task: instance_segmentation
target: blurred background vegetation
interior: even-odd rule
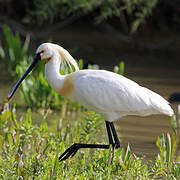
[[[32,60],[36,49],[40,43],[48,41],[60,44],[68,50],[78,62],[80,69],[87,68],[93,68],[92,64],[97,64],[103,69],[107,69],[119,74],[123,74],[160,94],[167,99],[170,94],[180,89],[179,53],[180,41],[179,35],[180,23],[180,0],[105,0],[38,0],[24,1],[6,0],[0,2],[0,101],[2,102],[16,81],[24,72]],[[58,155],[73,142],[83,141],[90,142],[107,142],[103,122],[100,116],[88,111],[78,103],[69,101],[50,88],[43,75],[44,65],[42,61],[31,75],[27,77],[20,87],[11,103],[16,102],[15,106],[10,106],[9,110],[0,114],[0,177],[26,178],[31,177],[55,179],[56,176],[65,178],[86,177],[91,179],[104,178],[124,179],[132,179],[136,178],[143,179],[175,179],[180,177],[179,152],[180,144],[178,139],[179,135],[176,119],[171,118],[171,127],[169,117],[160,116],[143,118],[135,117],[126,117],[116,124],[121,133],[122,148],[115,155],[115,164],[111,169],[107,162],[109,151],[84,151],[66,163],[60,164],[57,159]],[[61,74],[67,73],[69,69],[62,69]],[[129,142],[133,152],[132,154],[129,146]],[[32,109],[27,110],[27,106]],[[122,149],[127,147],[126,151]]]
[[[86,1],[88,0],[55,0],[49,1],[47,0],[43,1],[39,0],[25,1],[19,0],[18,2],[14,0],[7,0],[5,1],[0,1],[0,12],[1,16],[5,16],[12,19],[31,27],[35,25],[37,27],[48,26],[54,24],[63,20],[67,20],[71,17],[76,17],[73,21],[84,18],[90,22],[97,24],[104,22],[107,22],[120,31],[124,30],[125,34],[131,33],[142,30],[146,21],[155,28],[161,29],[165,27],[174,30],[178,30],[180,21],[180,2],[177,0],[172,1],[164,0],[153,0],[149,1],[143,0],[137,0],[133,1],[129,0],[102,0],[98,1],[92,0]]]
[[[153,8],[155,8],[158,2],[158,0],[147,1],[143,0],[132,1],[128,0],[102,0],[98,1],[92,0],[88,1],[84,0],[76,0],[78,1],[72,0],[69,1],[65,0],[56,0],[48,1],[34,0],[29,2],[8,0],[0,3],[1,7],[0,11],[2,15],[5,14],[9,17],[15,17],[16,20],[20,22],[31,26],[34,25],[39,26],[39,27],[48,23],[48,25],[61,21],[74,16],[79,17],[87,15],[89,16],[89,21],[92,21],[96,23],[101,23],[104,21],[109,21],[114,24],[119,26],[130,26],[133,33],[135,31],[141,23],[145,22],[145,18],[149,17],[152,13]],[[168,0],[166,4],[168,7]],[[167,11],[164,8],[163,11]]]
[[[59,42],[66,48],[70,49],[71,53],[78,58],[86,57],[86,61],[93,61],[106,68],[112,67],[119,62],[119,58],[125,59],[127,64],[134,65],[134,64],[153,65],[153,62],[160,66],[163,64],[167,66],[175,66],[180,63],[176,57],[179,50],[179,42],[180,14],[180,2],[177,0],[172,1],[164,0],[153,0],[149,1],[143,0],[137,0],[133,1],[129,0],[101,0],[97,1],[93,0],[61,0],[43,1],[39,0],[25,1],[5,0],[7,1],[0,1],[0,28],[5,23],[10,26],[13,32],[18,31],[20,37],[25,39],[27,34],[29,34],[31,41],[30,47],[33,49],[41,42],[47,41],[47,39],[55,42]],[[129,55],[134,53],[134,51],[142,53],[145,57],[147,53],[158,53],[157,57],[145,58],[140,58],[136,53],[136,57]],[[1,38],[3,38],[2,33],[0,33]],[[111,63],[107,62],[111,59]],[[135,58],[136,63],[133,62]],[[168,53],[164,56],[162,55]],[[104,56],[102,61],[102,56]]]
[[[41,27],[48,24],[48,25],[56,23],[74,16],[81,18],[82,17],[87,16],[88,20],[98,24],[98,23],[107,22],[111,23],[117,28],[126,30],[125,33],[134,32],[143,24],[144,24],[146,19],[151,22],[154,26],[162,25],[169,27],[170,25],[173,30],[178,30],[180,20],[179,18],[180,12],[179,8],[180,4],[178,0],[171,1],[165,0],[151,0],[153,1],[139,0],[132,1],[130,0],[102,0],[98,1],[92,0],[86,1],[88,0],[55,0],[49,1],[47,0],[43,1],[39,0],[25,1],[19,0],[18,2],[13,0],[0,1],[0,13],[17,21],[32,27],[34,25]],[[162,29],[162,26],[158,27]]]

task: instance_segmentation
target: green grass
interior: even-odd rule
[[[111,155],[111,148],[108,150],[98,150],[80,149],[74,157],[62,162],[58,162],[58,158],[73,142],[94,143],[107,143],[105,136],[104,122],[101,117],[93,112],[88,111],[78,103],[72,102],[60,96],[51,89],[45,80],[43,74],[42,66],[38,66],[38,71],[33,71],[32,75],[27,77],[23,84],[20,87],[20,91],[25,103],[34,110],[41,112],[42,116],[34,116],[33,120],[31,109],[16,112],[16,108],[12,107],[8,110],[0,114],[0,179],[74,179],[120,179],[124,180],[135,179],[180,179],[180,163],[179,165],[180,156],[175,156],[177,140],[177,127],[175,118],[171,118],[172,134],[163,134],[157,138],[156,144],[159,150],[158,154],[154,161],[147,160],[139,157],[132,153],[129,144],[126,149],[120,148],[114,151],[113,164],[110,163]],[[9,77],[16,74],[20,77],[24,72],[28,65],[27,60],[32,58],[32,56],[27,56],[27,50],[29,43],[28,37],[22,47],[22,45],[18,34],[13,34],[7,26],[4,27],[5,44],[3,48],[0,41],[0,55],[8,69]],[[53,123],[47,124],[51,111],[49,107],[59,112],[59,117],[55,119]],[[119,65],[114,67],[114,72],[121,74],[124,72],[124,64],[122,61]],[[81,70],[83,62],[82,60],[78,62]],[[61,74],[65,73],[61,68]],[[11,45],[9,40],[14,41]]]
[[[115,150],[112,164],[110,164],[110,150],[97,150],[81,149],[74,157],[62,162],[58,162],[58,156],[62,154],[65,150],[68,147],[74,142],[94,143],[99,142],[98,136],[103,133],[103,129],[100,128],[103,122],[100,116],[92,112],[79,109],[75,109],[70,112],[69,111],[71,104],[64,104],[63,108],[61,108],[60,115],[55,127],[48,126],[46,120],[49,111],[47,110],[40,123],[32,123],[37,121],[31,119],[31,110],[28,108],[26,115],[21,117],[17,117],[15,107],[1,114],[0,115],[0,178],[3,179],[124,179],[180,179],[180,166],[178,160],[175,156],[176,134],[168,134],[166,139],[165,135],[158,138],[157,145],[159,149],[159,153],[155,161],[151,161],[140,158],[132,153],[129,146],[125,149],[122,148]],[[106,139],[101,138],[103,143],[107,143]]]

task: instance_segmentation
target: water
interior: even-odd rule
[[[117,124],[120,128],[119,129],[121,136],[122,144],[125,148],[129,142],[132,151],[136,154],[140,156],[144,156],[149,159],[153,159],[157,154],[158,150],[156,144],[157,137],[163,133],[165,134],[171,132],[170,123],[170,117],[163,115],[155,115],[146,117],[129,116],[125,117],[118,121]],[[130,68],[129,74],[133,75],[132,79],[144,86],[156,92],[168,100],[169,95],[174,92],[180,91],[180,81],[179,77],[180,73],[179,70],[174,70],[174,74],[165,68],[158,68],[154,70],[151,68]],[[171,105],[173,109],[177,112],[177,105]]]
[[[151,116],[145,117],[130,116],[124,117],[115,123],[121,142],[122,147],[126,148],[128,143],[135,154],[139,156],[143,156],[149,159],[153,159],[157,153],[156,143],[157,137],[163,133],[171,132],[170,123],[170,117],[163,115],[155,115]],[[142,85],[158,93],[167,99],[171,93],[175,92],[179,89],[180,91],[180,81],[178,77],[174,78],[150,77],[147,75],[148,73],[146,69],[145,73],[143,78],[142,73],[143,73],[141,69],[129,68],[129,72],[126,72],[130,78]],[[0,98],[1,100],[5,97],[11,88],[13,84],[0,84]],[[19,93],[18,90],[13,99],[12,102],[17,102],[18,99],[18,105],[23,105],[22,98],[19,102]],[[55,118],[56,119],[59,114],[57,112],[53,117],[53,122]],[[159,69],[160,75],[164,69],[162,70]],[[135,75],[135,71],[141,72],[136,74],[138,75]],[[37,113],[33,119],[37,119]],[[154,75],[155,71],[154,73],[151,69],[151,73]],[[49,118],[53,116],[51,114]],[[175,106],[172,107],[175,109]]]
[[[125,60],[125,76],[150,89],[158,93],[162,96],[167,99],[171,93],[180,91],[180,64],[178,58],[178,51],[175,53],[170,50],[158,53],[156,52],[148,52],[136,50],[132,50],[127,44],[125,45],[118,40],[104,33],[95,31],[85,28],[85,30],[75,29],[68,28],[53,36],[60,41],[63,46],[72,52],[74,57],[83,59],[94,62],[100,65],[101,68],[112,70],[113,66],[118,64],[121,60]],[[155,115],[151,116],[145,117],[130,116],[124,117],[115,123],[121,142],[122,147],[127,147],[128,142],[133,152],[139,156],[144,156],[149,159],[153,159],[157,153],[156,142],[158,136],[163,133],[171,132],[170,123],[170,118],[163,115]],[[0,80],[0,100],[3,100],[7,95],[12,86],[10,79],[6,79],[3,72],[2,78]],[[12,102],[17,102],[23,106],[23,101],[19,99],[19,93],[17,92]],[[174,105],[173,109],[177,109]]]

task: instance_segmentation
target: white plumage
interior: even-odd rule
[[[135,82],[125,77],[115,73],[103,70],[78,70],[77,65],[70,54],[65,50],[61,47],[57,45],[49,43],[44,43],[38,48],[37,53],[43,51],[42,59],[46,59],[51,57],[48,62],[45,66],[45,76],[51,87],[61,94],[60,91],[66,83],[72,84],[70,92],[68,95],[65,95],[67,98],[75,100],[79,102],[86,107],[98,113],[102,114],[105,120],[109,121],[113,121],[127,115],[136,115],[145,116],[153,114],[165,114],[170,116],[173,115],[173,111],[168,102],[163,98],[159,95],[152,91],[139,85]],[[76,67],[76,72],[74,72],[69,75],[60,75],[59,70],[61,64],[63,60]],[[64,53],[66,55],[64,58]],[[68,77],[68,82],[66,80]]]
[[[122,76],[108,71],[100,70],[82,70],[74,73],[73,81],[75,86],[74,91],[73,98],[88,108],[95,111],[95,112],[100,113],[104,116],[105,120],[112,121],[116,120],[122,116],[131,115],[137,115],[144,116],[154,114],[161,114],[172,115],[173,111],[166,100],[159,95],[148,89],[140,86],[136,83]]]
[[[34,60],[24,74],[18,81],[12,89],[7,98],[8,102],[10,100],[18,87],[28,74],[35,66],[39,60],[45,59],[47,62],[45,66],[45,76],[47,80],[51,87],[55,89],[58,93],[70,99],[75,100],[79,102],[86,107],[98,113],[102,114],[105,120],[109,143],[108,145],[100,144],[89,144],[75,143],[64,152],[59,158],[60,161],[64,160],[71,156],[74,156],[79,148],[94,148],[109,149],[112,145],[112,149],[120,147],[120,142],[113,123],[114,120],[117,120],[121,117],[128,115],[137,115],[144,116],[154,114],[164,114],[169,116],[173,115],[173,111],[168,102],[164,98],[148,89],[140,86],[136,83],[122,76],[109,71],[101,70],[79,70],[78,66],[76,62],[70,54],[63,48],[55,44],[49,43],[44,43],[38,47]],[[63,62],[70,66],[74,66],[75,72],[65,75],[60,75],[60,66]],[[4,109],[6,105],[4,105]]]

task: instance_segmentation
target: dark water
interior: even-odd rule
[[[122,145],[125,146],[129,143],[133,152],[138,155],[147,157],[149,159],[153,159],[157,153],[156,143],[157,137],[163,133],[165,134],[171,132],[170,123],[170,117],[163,115],[155,115],[146,117],[129,116],[125,117],[118,121],[117,123],[119,126],[120,133],[122,137]],[[151,68],[131,68],[129,74],[133,74],[132,79],[144,86],[158,93],[162,96],[168,100],[169,95],[174,92],[180,91],[180,71],[176,70],[169,72],[168,68],[157,68],[154,70]],[[177,112],[177,105],[171,105],[176,114]],[[136,71],[140,71],[139,75],[135,75]],[[168,76],[168,72],[170,73]]]
[[[122,145],[125,146],[129,143],[133,152],[138,155],[140,156],[144,156],[152,160],[157,153],[156,143],[157,137],[163,133],[165,134],[171,132],[170,123],[170,117],[163,115],[154,115],[152,116],[142,117],[132,116],[128,116],[123,118],[116,123],[120,126],[119,130],[122,137]],[[138,82],[139,82],[147,87],[148,87],[156,92],[157,92],[167,99],[168,99],[168,97],[172,92],[177,91],[177,88],[180,88],[180,85],[174,85],[171,80],[168,80],[164,81],[160,79],[151,79],[151,83],[148,83],[149,80],[146,80],[146,78],[137,78]],[[173,108],[176,112],[176,106],[172,105]]]
[[[98,64],[105,69],[112,70],[113,66],[118,64],[121,60],[125,60],[125,76],[150,89],[158,93],[167,100],[170,94],[179,91],[180,93],[180,66],[178,54],[178,49],[175,54],[171,49],[159,52],[149,52],[141,51],[129,47],[128,44],[125,45],[117,39],[114,38],[108,34],[96,31],[90,30],[86,28],[83,30],[78,28],[76,29],[65,29],[51,37],[57,37],[59,43],[72,52],[74,57],[84,59]],[[144,156],[147,158],[153,159],[157,153],[157,149],[155,144],[158,136],[162,133],[171,132],[170,123],[170,118],[163,115],[154,115],[146,117],[128,116],[121,119],[115,123],[121,140],[121,145],[125,148],[129,142],[131,148],[134,153],[140,156]],[[0,100],[4,99],[12,86],[12,85],[4,81],[4,77],[1,76],[0,83]],[[23,100],[19,101],[18,92],[13,101],[15,102],[18,99],[19,104],[23,104]],[[176,106],[172,106],[175,110]],[[2,65],[1,67],[1,74],[2,72]]]
[[[125,148],[128,143],[135,154],[139,156],[143,156],[149,159],[153,159],[157,153],[156,143],[157,137],[163,133],[171,132],[170,123],[170,117],[163,115],[155,115],[151,116],[145,117],[130,116],[124,117],[115,123],[121,141],[121,145]],[[163,97],[167,99],[171,93],[175,92],[179,89],[180,91],[180,81],[177,75],[177,79],[173,78],[156,78],[146,77],[146,74],[145,77],[132,75],[131,79],[146,87],[147,87],[163,96]],[[6,85],[0,84],[0,99],[4,99],[7,94],[12,86],[13,85]],[[18,102],[18,105],[23,105],[23,101],[22,98],[19,102],[19,95],[18,91],[13,100],[13,102]],[[58,118],[59,114],[57,112],[53,117],[53,121]],[[130,76],[135,73],[133,70],[134,68],[129,71]],[[34,115],[33,119],[37,119],[38,115]],[[176,106],[172,105],[172,106],[176,112]]]

